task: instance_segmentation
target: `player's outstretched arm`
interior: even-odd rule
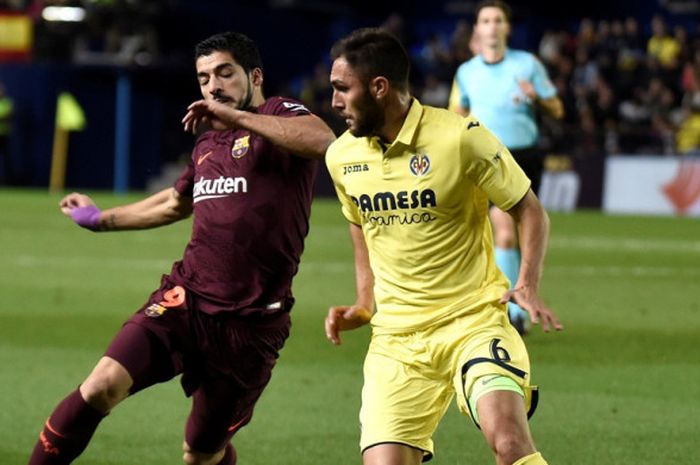
[[[528,312],[534,324],[541,323],[544,331],[548,332],[552,327],[557,330],[564,329],[552,310],[548,308],[539,295],[539,285],[547,244],[549,232],[549,220],[546,212],[531,189],[508,213],[514,218],[518,229],[521,252],[521,266],[517,283],[503,297],[500,303],[505,303],[510,300],[514,301]]]
[[[563,103],[559,97],[555,96],[544,98],[540,98],[537,93],[533,84],[526,80],[520,80],[518,84],[522,92],[533,102],[543,109],[546,114],[553,118],[558,120],[563,118],[565,114]]]
[[[325,333],[330,342],[337,345],[341,344],[340,331],[353,329],[367,324],[370,320],[373,312],[374,302],[373,290],[374,280],[369,261],[369,255],[361,227],[351,223],[350,230],[354,250],[355,262],[356,290],[357,295],[355,304],[351,306],[334,306],[329,309],[325,322]]]
[[[66,196],[60,201],[59,205],[62,212],[80,226],[93,231],[131,230],[152,228],[172,223],[187,217],[192,213],[192,200],[179,194],[174,188],[167,188],[140,201],[134,203],[108,209],[103,211],[98,208],[89,196],[78,193],[72,193]]]
[[[216,101],[200,100],[192,103],[188,108],[188,112],[182,120],[185,130],[195,132],[200,124],[207,123],[215,129],[242,128],[260,135],[283,149],[302,157],[322,160],[329,145],[335,140],[335,136],[330,128],[318,117],[314,115],[308,115],[293,117],[286,117],[270,115],[263,115],[235,109]]]
[[[559,120],[563,118],[565,114],[564,107],[562,101],[557,97],[553,97],[546,99],[540,99],[537,101],[540,107],[550,116],[555,119]]]

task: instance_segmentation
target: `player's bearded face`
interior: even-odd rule
[[[384,124],[385,120],[384,111],[380,105],[371,95],[368,87],[364,86],[363,91],[359,96],[357,100],[354,104],[351,113],[354,113],[354,118],[349,124],[349,130],[354,137],[365,137],[376,133]]]
[[[236,109],[246,109],[250,106],[253,95],[254,86],[252,81],[254,72],[246,72],[231,56],[228,52],[215,51],[209,55],[205,55],[198,58],[196,64],[199,83],[203,97],[207,100],[213,100]]]
[[[385,120],[383,108],[371,95],[369,85],[347,61],[344,57],[335,59],[331,71],[330,79],[333,89],[332,106],[346,122],[350,133],[356,137],[362,137],[375,134],[383,127]]]
[[[212,99],[236,109],[244,110],[249,107],[253,96],[251,79],[248,75],[245,81],[245,87],[243,90],[234,88],[232,89],[216,89],[210,93]]]

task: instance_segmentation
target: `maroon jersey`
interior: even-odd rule
[[[209,314],[224,311],[262,312],[280,310],[274,302],[292,302],[291,283],[297,270],[309,224],[310,208],[317,162],[294,155],[256,134],[242,129],[223,131],[208,131],[198,138],[189,163],[174,185],[178,193],[193,198],[194,216],[192,237],[185,250],[183,259],[173,265],[170,278],[197,295],[199,309]],[[254,111],[261,114],[291,117],[311,114],[304,106],[293,100],[272,96]]]

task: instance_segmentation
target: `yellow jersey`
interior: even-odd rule
[[[524,197],[531,183],[504,145],[474,117],[462,117],[450,111],[422,105],[414,98],[409,111],[395,142],[385,147],[377,137],[354,137],[348,130],[330,146],[326,155],[326,162],[346,218],[361,227],[367,244],[373,273],[376,310],[371,322],[376,333],[397,333],[413,331],[476,310],[481,304],[500,299],[509,283],[494,264],[492,234],[488,216],[489,200],[504,211],[510,209]]]

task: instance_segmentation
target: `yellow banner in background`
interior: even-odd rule
[[[28,53],[31,49],[32,45],[33,29],[32,21],[28,16],[22,15],[0,14],[0,52],[24,52]]]

